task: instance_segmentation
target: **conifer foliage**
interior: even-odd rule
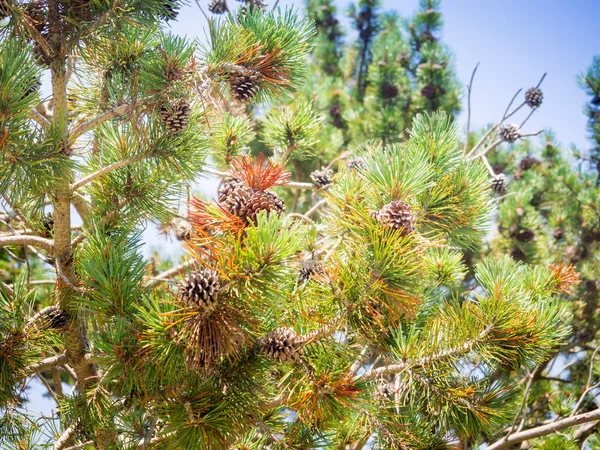
[[[569,330],[563,321],[564,307],[556,300],[577,278],[571,266],[531,266],[507,257],[483,259],[476,267],[466,267],[462,253],[475,250],[486,233],[493,207],[487,159],[469,155],[450,113],[457,110],[455,82],[447,74],[448,56],[437,40],[438,2],[426,1],[408,29],[412,39],[400,48],[396,17],[377,17],[377,2],[360,2],[353,15],[360,36],[352,64],[353,88],[309,99],[301,84],[311,85],[308,57],[315,26],[291,10],[265,11],[263,2],[246,2],[244,10],[210,22],[209,42],[202,47],[162,30],[161,23],[175,16],[181,1],[68,2],[46,0],[32,4],[8,0],[0,50],[0,191],[8,215],[0,240],[17,275],[0,286],[0,444],[8,448],[185,449],[337,448],[444,449],[469,440],[497,436],[513,419],[519,387],[507,381],[509,373],[534,370],[565,342]],[[146,261],[141,253],[143,225],[150,221],[169,224],[181,219],[177,204],[193,181],[207,173],[223,178],[215,200],[189,194],[183,240],[188,255],[182,263]],[[21,393],[33,376],[41,379],[60,413],[55,417],[34,417],[22,404]],[[329,2],[319,13],[317,43],[314,54],[339,51],[339,29]],[[352,139],[352,165],[342,170],[331,161],[308,172],[316,148],[336,142],[335,152]],[[402,110],[407,132],[382,121],[382,128],[369,129],[357,114],[379,103],[386,118]],[[44,70],[51,76],[50,101],[41,98],[36,86]],[[256,105],[273,105],[256,131],[250,114]],[[328,59],[331,88],[345,71]],[[324,131],[322,108],[338,118]],[[527,245],[536,241],[538,234],[518,233]],[[72,207],[83,223],[77,227]],[[208,166],[208,155],[219,167]]]

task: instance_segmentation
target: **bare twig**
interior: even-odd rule
[[[472,73],[469,84],[467,86],[468,91],[467,106],[468,107],[467,118],[466,136],[465,141],[464,148],[463,152],[466,153],[468,149],[468,142],[470,130],[471,114],[471,97],[472,87],[475,75],[479,65],[479,61],[475,67]]]
[[[73,183],[70,187],[71,191],[75,191],[85,185],[89,183],[95,179],[99,177],[122,167],[139,161],[149,156],[145,154],[139,154],[129,158],[116,162],[105,167]]]
[[[363,348],[361,352],[357,358],[353,363],[349,369],[348,374],[349,377],[354,377],[360,369],[372,355],[373,351],[371,347],[367,346],[367,347]]]
[[[517,422],[519,418],[523,412],[527,403],[527,398],[528,400],[529,392],[536,372],[535,370],[530,373],[527,385],[525,390],[523,396],[522,402],[519,410],[516,414],[510,429],[507,434],[507,437],[511,435],[515,431]]]
[[[307,217],[309,217],[313,214],[319,209],[327,203],[328,202],[324,199],[318,202],[305,213],[306,218]]]
[[[0,247],[9,246],[29,246],[29,245],[40,248],[47,251],[51,254],[53,250],[53,241],[48,239],[36,236],[26,235],[17,235],[15,236],[8,236],[0,237]]]
[[[117,117],[125,113],[127,109],[136,106],[133,104],[122,104],[91,119],[85,122],[73,129],[70,135],[71,139],[75,140],[78,137],[89,131],[93,130],[97,126],[106,121]],[[139,100],[136,104],[140,104]]]
[[[50,121],[36,110],[32,108],[30,112],[31,116],[38,124],[44,128],[44,129],[49,127],[50,125]]]
[[[24,370],[25,375],[27,376],[50,369],[50,368],[62,365],[66,363],[67,359],[66,353],[62,353],[62,354],[46,358],[28,366]]]
[[[52,449],[55,450],[64,450],[65,446],[68,442],[75,432],[75,427],[71,426],[67,428],[57,440],[54,445]]]
[[[584,400],[587,394],[592,390],[599,386],[596,384],[590,387],[591,382],[593,375],[593,365],[596,355],[600,349],[600,347],[597,347],[592,354],[589,365],[588,375],[585,386],[579,399],[572,411],[570,416],[574,416]]]
[[[63,449],[64,450],[78,450],[83,449],[89,446],[94,446],[94,442],[90,440],[90,441],[83,442],[83,443],[68,447]]]
[[[188,268],[193,266],[196,262],[193,258],[187,261],[154,277],[146,283],[144,287],[151,288],[163,282],[167,281],[171,278],[185,272]]]
[[[532,439],[544,436],[585,423],[596,421],[600,419],[600,408],[592,411],[574,416],[553,421],[553,422],[519,432],[503,438],[487,447],[486,450],[506,450],[521,442]]]
[[[38,372],[36,376],[41,383],[43,384],[46,389],[48,393],[57,404],[58,404],[58,400],[56,394],[53,390],[49,382]]]
[[[493,329],[493,324],[491,324],[481,331],[479,335],[472,339],[467,340],[464,344],[458,347],[449,349],[445,351],[415,360],[410,360],[396,364],[380,367],[369,371],[359,378],[366,379],[377,378],[386,375],[400,373],[411,367],[418,367],[430,364],[434,362],[470,352],[478,342],[485,338]]]

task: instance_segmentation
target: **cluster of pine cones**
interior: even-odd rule
[[[224,183],[218,190],[218,201],[221,206],[230,213],[244,220],[255,222],[257,214],[261,211],[274,212],[280,215],[285,209],[284,200],[277,195],[271,192],[260,190],[254,190],[241,180],[233,178]]]

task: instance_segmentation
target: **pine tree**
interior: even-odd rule
[[[203,48],[163,30],[160,25],[176,16],[181,1],[126,1],[121,3],[45,0],[32,5],[8,0],[0,50],[2,105],[0,150],[0,193],[9,208],[0,240],[17,275],[0,284],[0,444],[8,448],[66,447],[216,449],[279,448],[445,448],[497,436],[512,422],[521,386],[510,381],[512,374],[535,371],[570,335],[560,294],[577,281],[572,267],[523,264],[508,257],[488,258],[467,267],[462,254],[475,250],[486,235],[493,207],[488,154],[499,138],[491,132],[492,144],[464,146],[450,113],[457,111],[456,91],[438,89],[453,81],[431,66],[444,54],[436,39],[438,2],[427,2],[409,27],[415,47],[408,64],[417,64],[410,86],[415,100],[405,118],[411,129],[367,132],[357,114],[366,109],[371,95],[394,100],[395,86],[376,76],[374,57],[395,22],[379,16],[376,2],[360,2],[353,17],[360,36],[347,61],[352,70],[339,66],[323,81],[325,102],[306,95],[314,86],[308,58],[315,26],[292,11],[266,12],[262,2],[245,2],[243,10],[210,22],[209,41]],[[179,265],[144,260],[141,251],[143,227],[150,220],[169,228],[188,225],[182,236],[188,257]],[[61,413],[58,418],[33,417],[21,404],[24,385],[35,375],[44,383]],[[208,173],[223,179],[215,200],[190,195],[184,220],[176,206],[194,180]],[[352,141],[352,167],[341,169],[314,157],[314,150],[332,143],[331,158],[347,159],[342,146]],[[341,51],[331,3],[326,3],[322,27],[335,30],[325,53]],[[51,78],[51,99],[43,103],[36,86],[44,70]],[[331,94],[346,72],[356,81],[347,92]],[[272,106],[255,130],[254,106]],[[322,133],[323,108],[337,118]],[[51,279],[51,290],[34,282],[40,274]],[[84,225],[75,228],[70,206],[74,206]],[[73,386],[72,392],[63,391],[61,380]]]
[[[506,195],[498,205],[496,230],[488,251],[481,251],[480,258],[510,254],[515,259],[531,264],[541,264],[550,267],[557,276],[573,284],[562,289],[561,302],[567,313],[562,319],[572,327],[566,344],[553,350],[552,357],[529,372],[515,371],[511,376],[525,380],[518,398],[521,405],[514,422],[523,424],[517,429],[513,429],[502,442],[491,449],[507,449],[524,439],[520,431],[539,430],[540,434],[527,436],[531,448],[552,449],[582,448],[586,441],[592,449],[597,443],[597,423],[594,419],[600,416],[600,411],[593,393],[597,382],[595,364],[597,331],[600,325],[598,311],[600,274],[597,262],[600,255],[600,213],[597,200],[600,194],[597,184],[595,149],[588,155],[575,150],[572,154],[559,146],[553,133],[545,133],[537,145],[528,140],[509,147],[496,147],[489,155],[491,164],[501,169],[510,178]],[[590,119],[591,139],[595,142],[593,114],[594,108],[593,90],[598,58],[595,58],[591,69],[580,78],[582,87],[593,96],[585,112]],[[553,423],[560,425],[566,432],[551,436],[549,431],[543,429],[543,424],[549,415],[554,416]],[[579,418],[579,422],[569,423],[569,418]],[[525,101],[530,108],[529,99],[527,90]]]

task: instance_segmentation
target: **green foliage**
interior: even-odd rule
[[[545,264],[570,245],[582,277],[593,283],[600,226],[592,177],[573,170],[550,144],[540,154],[552,164],[536,164],[514,177],[524,185],[498,200],[499,233],[491,243],[494,256],[472,255],[486,237],[493,208],[486,165],[463,154],[459,130],[451,117],[459,110],[458,87],[449,51],[438,40],[442,20],[438,1],[426,0],[410,21],[379,12],[380,2],[362,0],[348,10],[359,37],[345,42],[331,1],[311,0],[307,8],[315,26],[292,10],[263,12],[258,2],[246,2],[246,11],[210,23],[210,42],[204,47],[163,30],[164,21],[173,18],[182,2],[129,0],[122,3],[91,2],[86,13],[52,1],[35,21],[30,7],[10,1],[5,33],[14,40],[1,40],[0,195],[9,202],[6,217],[1,215],[2,268],[19,277],[2,276],[0,287],[0,446],[53,446],[63,433],[73,430],[67,444],[112,448],[391,448],[433,450],[491,442],[515,421],[515,411],[523,404],[524,421],[540,421],[592,407],[581,377],[593,355],[578,359],[568,351],[593,339],[570,336],[565,314],[576,311],[575,329],[595,333],[596,309],[589,291],[567,303],[559,299],[577,282],[573,267]],[[187,254],[181,266],[143,257],[143,231],[157,222],[174,229],[176,219]],[[34,417],[22,407],[22,389],[34,373],[46,384],[61,418]],[[216,162],[224,179],[213,203],[190,195],[190,186],[207,173],[206,161]],[[565,349],[572,379],[536,379],[559,347]],[[51,105],[31,90],[44,69],[52,82]],[[518,243],[525,260],[544,263],[535,268],[501,256]],[[569,383],[581,402],[566,393],[545,395],[551,383]],[[561,226],[575,235],[557,238],[557,249],[549,245],[549,227]],[[492,160],[514,170],[514,158],[500,148]],[[558,437],[531,443],[547,449],[564,444]],[[331,168],[323,184],[311,171]],[[40,327],[34,315],[51,314],[46,326]],[[79,227],[71,217],[73,205],[82,219]],[[52,289],[35,287],[41,275]],[[514,145],[512,151],[529,153],[531,149]],[[77,388],[62,391],[61,380]]]
[[[262,123],[261,136],[265,143],[281,156],[284,161],[289,157],[300,160],[310,158],[313,154],[313,149],[317,142],[317,133],[321,124],[322,118],[313,110],[312,105],[301,100],[297,100],[289,105],[271,110]]]

